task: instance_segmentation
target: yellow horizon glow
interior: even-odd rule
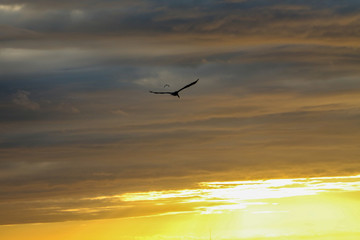
[[[255,204],[251,201],[260,200],[286,198],[300,196],[307,196],[322,193],[341,191],[360,191],[360,175],[354,176],[344,176],[326,177],[304,178],[282,179],[256,180],[246,181],[201,182],[199,184],[199,188],[193,189],[168,190],[160,191],[136,192],[110,196],[101,196],[87,199],[97,200],[106,199],[112,199],[124,202],[147,202],[155,201],[159,205],[169,204],[168,201],[171,200],[171,204],[202,203],[207,204],[212,203],[209,207],[201,206],[197,207],[193,210],[202,213],[207,213],[215,211],[243,209],[249,204]]]
[[[349,240],[360,239],[360,204],[358,200],[360,195],[360,175],[349,176],[255,180],[245,181],[199,182],[198,188],[128,193],[110,196],[100,196],[87,199],[98,200],[104,200],[120,204],[114,206],[90,207],[61,209],[65,212],[77,212],[83,214],[90,214],[104,209],[113,210],[117,208],[127,208],[130,212],[139,209],[144,209],[141,214],[121,218],[37,224],[23,224],[8,226],[0,226],[0,238],[8,240],[26,239],[41,239],[93,240],[97,239],[108,240],[125,240],[129,239],[156,240],[182,240],[187,239],[200,240],[209,239],[209,228],[212,232],[212,239],[235,240],[257,240],[261,239],[278,240],[288,239],[297,240],[316,240],[320,239]],[[156,212],[146,210],[159,208]],[[55,237],[51,229],[58,232]]]

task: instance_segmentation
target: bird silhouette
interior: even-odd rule
[[[197,79],[197,80],[187,85],[176,91],[172,92],[161,92],[149,91],[150,93],[159,94],[169,94],[173,96],[176,96],[180,98],[179,93],[181,91],[197,83],[199,79]]]

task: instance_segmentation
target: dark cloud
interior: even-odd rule
[[[10,25],[14,25],[18,27],[41,32],[52,32],[67,33],[71,32],[97,34],[102,33],[108,33],[120,35],[138,35],[179,33],[184,34],[215,34],[238,35],[242,37],[253,37],[282,38],[319,39],[323,36],[334,40],[352,37],[358,39],[358,34],[353,29],[357,27],[358,12],[346,10],[359,8],[358,4],[353,2],[341,3],[306,3],[295,1],[245,1],[237,2],[215,1],[187,1],[179,3],[175,1],[143,1],[134,3],[107,1],[83,1],[79,3],[69,2],[63,2],[55,4],[51,1],[29,2],[18,2],[26,5],[20,11],[27,13],[20,21],[16,17],[11,22],[10,17],[3,19]],[[27,9],[30,5],[35,7]],[[48,10],[43,10],[48,6]]]
[[[68,9],[73,10],[71,9],[92,8],[109,7],[124,6],[128,6],[137,5],[141,3],[145,3],[146,1],[139,0],[129,1],[126,0],[121,2],[110,0],[101,1],[97,0],[89,0],[74,2],[75,1],[66,0],[59,2],[55,1],[37,0],[31,1],[33,0],[17,0],[13,1],[9,0],[1,0],[0,4],[9,5],[24,5],[27,7],[44,10],[45,9]]]

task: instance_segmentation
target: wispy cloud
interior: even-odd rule
[[[101,195],[85,198],[73,196],[69,198],[55,199],[40,199],[27,200],[27,207],[22,206],[22,201],[3,203],[8,207],[3,209],[11,218],[1,220],[1,224],[27,222],[45,222],[87,219],[118,218],[160,216],[178,214],[216,214],[241,210],[244,211],[252,207],[271,205],[279,205],[278,201],[282,199],[324,194],[353,192],[357,193],[360,188],[360,176],[325,177],[307,178],[277,179],[240,181],[214,182],[200,182],[197,188],[140,192],[131,192],[115,195]],[[254,210],[254,214],[269,213],[273,210]],[[21,216],[14,213],[15,207],[22,212]],[[275,210],[279,212],[286,212],[283,210]]]
[[[38,110],[40,109],[40,105],[37,103],[29,99],[30,92],[22,90],[18,90],[16,94],[15,93],[12,100],[15,104],[30,110]]]
[[[146,201],[165,201],[171,199],[175,202],[185,203],[188,202],[217,202],[220,206],[212,206],[208,209],[203,207],[207,213],[209,209],[222,210],[233,210],[246,207],[247,201],[273,199],[300,196],[313,195],[325,192],[340,191],[359,191],[360,187],[360,176],[347,176],[345,177],[302,178],[296,179],[278,179],[270,180],[248,181],[218,182],[204,182],[199,185],[203,188],[191,190],[161,191],[138,193],[129,193],[117,196],[113,196],[109,198],[118,198],[123,201],[129,202]],[[227,204],[224,206],[220,204],[225,203]]]
[[[23,4],[0,4],[0,11],[11,12],[16,12],[21,10],[24,6]]]

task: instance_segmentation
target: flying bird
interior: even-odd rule
[[[169,84],[165,84],[164,87],[165,88],[166,87],[170,87],[170,85]]]
[[[197,83],[199,79],[197,79],[197,80],[187,85],[176,91],[172,92],[159,92],[149,91],[150,93],[159,94],[169,94],[173,96],[176,96],[180,98],[179,93],[181,91]]]

